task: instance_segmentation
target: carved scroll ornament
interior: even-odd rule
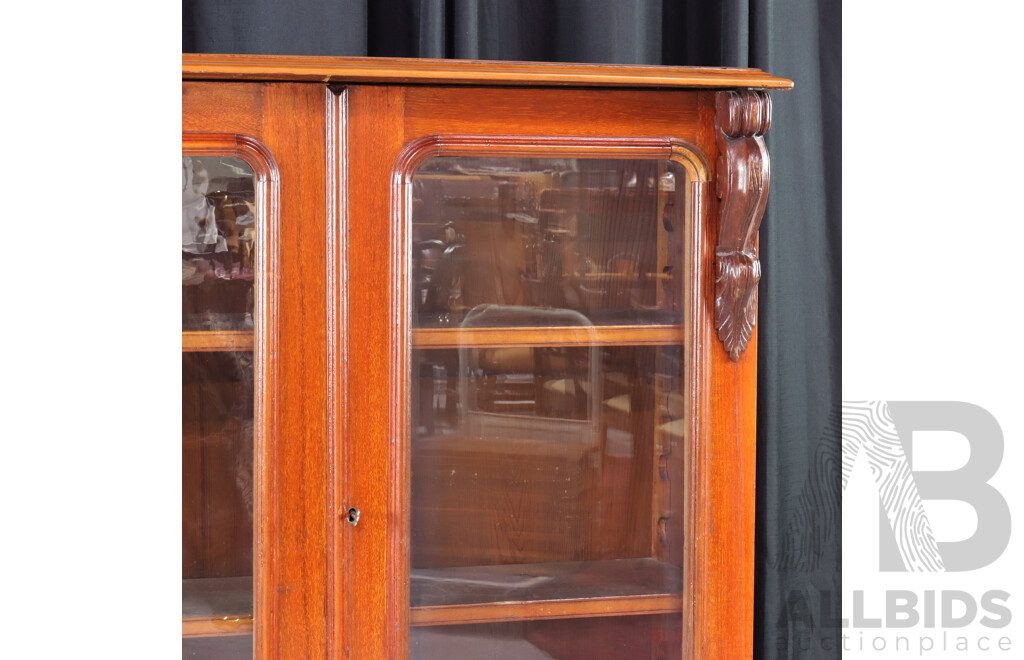
[[[716,192],[721,201],[719,231],[716,253],[715,325],[720,339],[733,361],[737,361],[746,347],[754,328],[757,311],[757,285],[760,278],[760,266],[756,245],[758,228],[766,206],[770,175],[769,158],[763,137],[771,123],[771,101],[765,91],[746,90],[716,93],[716,138],[720,154],[717,169]]]

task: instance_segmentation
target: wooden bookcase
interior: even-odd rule
[[[757,70],[346,58],[184,55],[183,60],[183,646],[185,657],[336,658],[735,658],[751,656],[755,448],[757,231],[768,189],[769,94],[793,84]]]

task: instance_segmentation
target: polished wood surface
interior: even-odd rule
[[[252,166],[258,177],[257,195],[265,186],[267,217],[260,228],[258,271],[267,275],[257,282],[253,352],[257,366],[254,472],[255,496],[254,582],[254,647],[259,658],[297,657],[322,658],[326,656],[327,505],[326,376],[326,329],[323,209],[326,203],[325,88],[310,85],[184,82],[182,101],[183,154],[240,156]],[[186,651],[203,641],[194,637]]]
[[[410,620],[413,627],[473,623],[584,618],[680,613],[683,601],[681,595],[653,595],[632,594],[618,597],[584,598],[559,597],[548,600],[517,602],[503,601],[477,605],[459,605],[413,608]]]
[[[333,598],[346,605],[345,614],[334,633],[337,646],[349,649],[350,658],[407,658],[408,610],[401,595],[407,589],[408,563],[407,546],[408,530],[408,477],[401,467],[407,432],[405,421],[408,398],[393,394],[389,366],[406,354],[408,314],[393,313],[406,305],[405,278],[391,276],[393,252],[404,249],[402,229],[392,224],[391,184],[393,168],[405,141],[402,127],[404,87],[363,86],[347,89],[347,156],[352,166],[348,169],[348,267],[346,349],[343,356],[348,374],[346,407],[347,433],[338,439],[343,450],[337,470],[346,485],[346,506],[356,506],[362,512],[358,526],[341,525],[338,530],[348,554],[345,571],[334,583]]]
[[[790,89],[793,85],[792,81],[767,74],[757,69],[594,64],[545,63],[389,58],[192,54],[182,54],[182,74],[184,79],[202,79],[406,84],[539,85],[606,87],[674,87],[697,88],[748,87],[778,89]]]
[[[263,103],[266,86],[248,83],[222,83],[215,85],[203,85],[192,83],[182,83],[182,131],[190,133],[187,154],[234,155],[235,136],[243,136],[257,139],[262,135],[263,121]]]
[[[707,185],[703,193],[705,221],[694,234],[692,244],[693,292],[690,307],[694,325],[690,356],[692,426],[683,456],[671,455],[670,460],[683,460],[688,468],[686,496],[676,490],[672,497],[682,497],[688,513],[685,523],[686,551],[684,590],[688,608],[684,609],[683,630],[684,658],[746,658],[753,654],[754,500],[756,453],[756,326],[743,354],[734,362],[717,339],[713,315],[715,291],[715,248],[719,232],[720,204]],[[696,145],[710,162],[720,163],[714,121],[716,110],[714,93],[701,92]]]
[[[270,657],[322,658],[326,655],[327,517],[330,513],[327,498],[326,378],[327,370],[324,210],[326,203],[326,162],[324,133],[325,91],[309,85],[274,85],[266,90],[263,139],[276,158],[281,174],[281,201],[278,246],[280,250],[276,348],[276,375],[278,379],[276,422],[278,442],[272,447],[270,475],[277,492],[276,527],[271,538],[277,578],[264,587],[275,590],[274,599],[257,608],[257,634],[263,617],[274,616],[278,648]]]
[[[720,92],[716,94],[716,125],[718,145],[722,153],[716,181],[716,194],[721,200],[719,233],[716,248],[716,269],[715,322],[719,337],[731,358],[736,361],[745,349],[756,322],[757,308],[757,285],[760,278],[760,264],[757,253],[757,232],[766,206],[770,180],[770,164],[764,137],[771,124],[771,99],[765,92],[746,90],[742,92]]]
[[[182,331],[182,352],[250,351],[254,348],[254,333],[250,331]]]
[[[412,330],[412,347],[417,348],[452,348],[478,346],[498,347],[519,346],[619,346],[666,345],[683,342],[683,329],[681,325],[632,325],[628,326],[561,326],[537,328],[529,327],[501,328],[442,328],[432,329],[420,328]]]
[[[437,154],[428,145],[434,144],[450,153],[477,154],[487,149],[487,144],[463,151],[473,136],[486,135],[496,137],[495,155],[506,156],[513,152],[538,156],[572,152],[574,140],[580,157],[620,157],[625,149],[642,157],[653,145],[649,139],[657,139],[662,153],[671,153],[672,138],[691,145],[697,125],[697,93],[631,89],[595,90],[472,88],[423,86],[404,88],[404,130],[409,137],[410,164],[402,163],[402,171],[416,171],[416,159],[410,158],[423,148],[422,159]],[[473,108],[473,113],[453,112],[453,108]],[[594,138],[594,142],[584,145],[574,138]],[[433,136],[471,136],[460,140]],[[689,129],[681,134],[679,125],[690,125]],[[524,95],[529,95],[529,103],[524,103]]]

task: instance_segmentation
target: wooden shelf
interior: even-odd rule
[[[429,349],[452,348],[477,346],[494,347],[525,346],[626,346],[682,344],[684,337],[683,325],[610,325],[606,326],[576,326],[489,328],[419,328],[412,331],[412,348]]]
[[[618,346],[661,345],[677,344],[683,342],[683,325],[618,325],[589,327],[571,326],[497,328],[421,328],[412,330],[412,348],[435,349],[477,346],[496,347],[521,346],[584,346],[595,345]],[[249,351],[254,349],[253,331],[182,331],[182,352]]]
[[[182,331],[182,352],[242,351],[252,351],[254,346],[254,331],[246,331]]]
[[[253,630],[253,577],[244,577],[188,579],[182,581],[182,634],[183,638],[202,637],[235,636],[251,634]]]
[[[648,558],[434,569],[412,569],[411,574],[411,625],[420,626],[530,620],[677,613],[682,609],[682,575],[679,567]]]
[[[254,647],[252,635],[245,636],[223,637],[198,637],[186,638],[182,640],[182,657],[191,660],[254,660]]]

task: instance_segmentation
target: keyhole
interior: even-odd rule
[[[351,506],[347,513],[347,519],[349,523],[353,526],[357,525],[359,520],[360,514],[360,509]]]

